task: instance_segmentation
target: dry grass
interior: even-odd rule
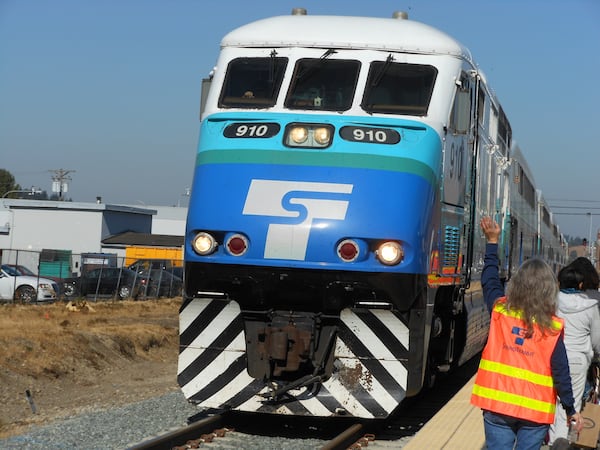
[[[76,312],[59,303],[48,305],[0,305],[0,403],[9,406],[0,415],[0,437],[11,433],[21,425],[44,422],[67,413],[70,408],[82,408],[90,405],[111,404],[147,397],[166,389],[176,389],[176,369],[178,338],[178,309],[182,299],[162,299],[143,302],[121,301],[90,303],[91,309],[81,304]],[[26,390],[30,390],[43,410],[34,417],[23,395]],[[56,413],[43,415],[50,410]],[[122,394],[126,387],[127,395]]]
[[[37,377],[42,376],[59,377],[70,372],[84,361],[98,370],[111,362],[112,357],[131,358],[148,358],[150,350],[173,343],[177,336],[177,316],[173,314],[173,300],[162,300],[151,304],[134,302],[112,302],[92,305],[94,311],[90,312],[85,307],[78,311],[70,311],[61,303],[39,307],[11,305],[0,307],[0,365],[16,373]]]

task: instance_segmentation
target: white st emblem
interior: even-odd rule
[[[264,253],[264,258],[271,259],[281,259],[304,260],[313,219],[345,220],[349,200],[341,199],[339,194],[350,194],[353,188],[352,184],[305,182],[254,179],[251,183],[243,210],[243,215],[254,215],[290,218],[299,218],[302,222],[294,224],[285,224],[271,223],[268,228]]]

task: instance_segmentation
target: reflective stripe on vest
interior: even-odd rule
[[[538,326],[534,324],[534,331],[532,337],[526,337],[526,325],[522,318],[522,312],[507,310],[504,297],[497,301],[493,308],[488,341],[483,352],[470,403],[484,409],[538,423],[552,423],[554,418],[556,394],[551,373],[550,360],[559,337],[563,324],[562,319],[553,316],[553,327],[556,332],[543,334]]]
[[[495,401],[504,403],[513,407],[527,408],[541,413],[554,415],[555,411],[556,403],[549,403],[528,398],[520,395],[503,392],[496,390],[490,389],[475,385],[473,390],[473,394],[491,401]],[[497,411],[497,412],[515,417],[514,415],[502,411],[508,411],[508,409],[504,409],[501,411]],[[491,408],[483,408],[485,409],[492,410]]]
[[[528,381],[543,386],[553,387],[553,380],[551,376],[541,374],[530,371],[526,369],[522,369],[512,366],[496,362],[485,360],[481,360],[479,367],[485,370],[499,374],[504,375],[512,376],[519,379]]]
[[[523,311],[508,310],[506,307],[505,301],[499,301],[505,298],[504,296],[503,298],[496,302],[493,308],[493,310],[499,313],[516,319],[523,320]],[[552,323],[555,330],[559,332],[563,326],[563,322],[560,318],[553,316]],[[535,324],[535,318],[534,321]]]

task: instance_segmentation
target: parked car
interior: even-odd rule
[[[162,259],[141,259],[135,261],[126,267],[137,272],[141,273],[150,269],[160,269],[166,271],[175,276],[183,280],[183,267],[180,265],[173,265],[176,260]]]
[[[4,267],[8,267],[13,269],[19,273],[21,275],[25,275],[37,277],[38,275],[36,274],[25,266],[21,265],[13,264],[4,264]]]
[[[149,298],[168,297],[177,297],[182,295],[183,283],[182,279],[174,275],[167,269],[151,269],[150,271],[146,270],[143,270],[137,273],[144,281],[145,291],[145,296]]]
[[[16,271],[21,275],[25,275],[38,278],[45,278],[53,281],[55,288],[57,296],[62,296],[62,290],[63,278],[51,276],[41,276],[32,271],[28,268],[26,266],[14,264],[5,264],[5,266],[12,268]]]
[[[121,299],[130,298],[136,298],[145,292],[144,279],[136,272],[125,268],[105,267],[101,267],[83,273],[80,277],[68,279],[63,283],[64,294],[66,297],[85,296],[92,295],[96,297],[103,296],[108,296],[117,297]]]
[[[7,300],[13,300],[20,303],[47,302],[51,302],[57,300],[58,285],[52,280],[35,276],[27,275],[23,275],[16,269],[8,265],[2,265],[0,272],[0,299]]]

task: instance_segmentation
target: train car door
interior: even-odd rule
[[[473,134],[473,124],[476,119],[475,96],[476,83],[464,71],[456,83],[456,93],[445,136],[442,189],[441,241],[443,244],[439,250],[439,259],[442,273],[449,274],[464,275],[465,257],[471,237],[471,215],[473,211],[469,204],[471,202],[470,187],[475,175],[469,172],[473,169],[473,153],[472,144],[475,140]]]
[[[470,154],[468,145],[468,141],[471,122],[472,108],[472,96],[469,79],[465,73],[457,83],[457,90],[446,137],[443,171],[443,202],[449,205],[464,206],[467,182],[466,169]]]

